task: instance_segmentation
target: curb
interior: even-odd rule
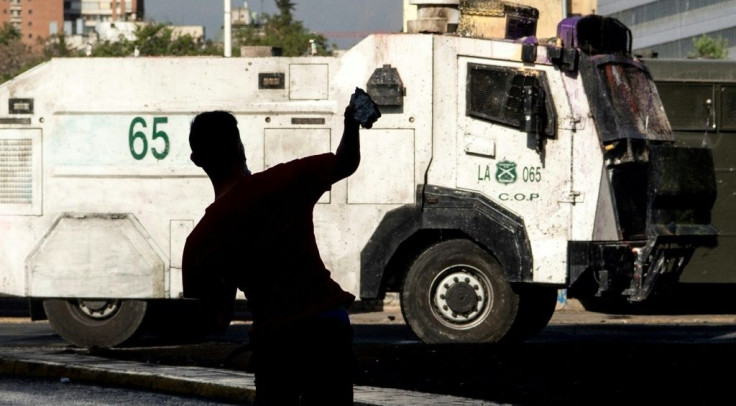
[[[222,402],[252,405],[255,397],[254,374],[223,369],[183,366],[172,366],[112,360],[61,351],[40,353],[27,351],[0,351],[0,376],[7,375],[76,381],[88,383],[147,390],[185,396],[194,396]],[[462,406],[499,405],[488,401],[379,387],[354,386],[354,406],[402,406],[406,405],[427,406],[441,404]]]
[[[256,396],[253,375],[238,372],[194,367],[175,367],[147,364],[141,364],[128,361],[84,360],[71,354],[59,354],[65,358],[79,358],[75,360],[52,360],[26,359],[28,353],[20,357],[0,353],[0,375],[5,375],[57,379],[67,378],[72,381],[132,388],[181,395],[194,396],[232,403],[251,404]],[[55,354],[52,358],[62,358]],[[114,362],[115,368],[109,364]]]

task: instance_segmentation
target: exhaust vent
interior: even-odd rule
[[[6,139],[0,141],[0,204],[32,204],[33,199],[32,152],[33,147],[31,139]]]
[[[37,129],[0,129],[0,215],[41,215],[41,131]]]

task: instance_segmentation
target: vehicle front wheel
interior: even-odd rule
[[[494,343],[504,338],[515,320],[519,304],[519,298],[510,285],[498,261],[490,254],[469,240],[457,239],[444,241],[432,246],[419,255],[410,268],[404,281],[401,294],[401,303],[403,315],[413,332],[425,343]]]
[[[107,348],[120,345],[134,338],[141,330],[148,302],[140,300],[86,299],[50,299],[43,302],[45,312],[52,327],[64,340],[81,347],[98,347]]]

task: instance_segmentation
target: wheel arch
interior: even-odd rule
[[[361,252],[361,298],[371,299],[381,297],[387,290],[397,290],[412,261],[425,249],[438,242],[449,239],[464,238],[472,241],[495,257],[502,266],[510,283],[532,281],[532,258],[530,245],[523,219],[484,196],[478,193],[429,185],[417,187],[417,203],[396,208],[386,214]]]
[[[63,213],[58,216],[26,259],[27,277],[27,296],[38,298],[104,298],[131,299],[164,298],[168,296],[168,259],[156,245],[143,226],[133,214],[85,213]]]

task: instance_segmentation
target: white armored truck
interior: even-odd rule
[[[80,346],[115,346],[138,333],[153,303],[174,302],[182,296],[181,261],[183,242],[214,196],[205,174],[189,161],[188,129],[196,112],[217,109],[232,111],[238,119],[249,167],[255,172],[287,160],[335,149],[342,133],[342,110],[356,87],[365,88],[381,107],[382,117],[371,129],[361,129],[362,162],[359,170],[323,196],[315,211],[314,223],[321,254],[337,282],[363,300],[380,300],[388,292],[399,292],[405,320],[420,339],[428,343],[491,342],[526,339],[543,329],[554,311],[559,288],[580,299],[641,301],[677,278],[696,247],[713,244],[717,234],[709,218],[715,195],[712,155],[709,149],[676,147],[670,126],[646,68],[630,55],[631,32],[618,21],[593,15],[562,20],[557,38],[541,40],[534,37],[536,9],[504,5],[499,12],[501,40],[482,34],[483,21],[465,20],[448,34],[373,34],[339,57],[187,58],[55,58],[0,86],[0,294],[30,298],[34,319],[47,317],[62,337]]]

